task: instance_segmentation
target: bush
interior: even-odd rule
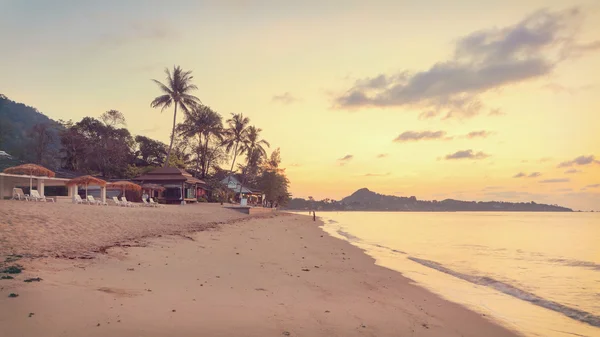
[[[207,202],[207,199],[203,197],[198,197],[197,200],[199,202]]]

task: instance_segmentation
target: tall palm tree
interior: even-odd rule
[[[156,97],[151,103],[151,107],[155,108],[160,107],[162,111],[174,104],[173,123],[169,147],[164,167],[168,167],[175,134],[177,111],[179,106],[186,114],[195,104],[201,104],[200,99],[190,94],[191,90],[198,90],[197,86],[191,83],[193,77],[190,71],[184,71],[178,66],[174,66],[172,72],[167,68],[165,68],[167,83],[166,85],[155,79],[151,80],[157,84],[163,93],[163,95]]]
[[[177,130],[182,136],[190,138],[198,136],[198,145],[196,148],[196,171],[201,173],[202,177],[204,177],[207,171],[205,168],[207,160],[208,144],[212,136],[221,141],[223,140],[222,131],[223,128],[221,115],[211,109],[210,107],[202,105],[198,105],[191,108],[189,112],[186,115],[184,123],[178,125]],[[200,166],[202,166],[202,170],[200,170]]]
[[[230,118],[226,121],[228,126],[225,132],[225,138],[222,145],[225,145],[227,154],[233,150],[233,158],[229,175],[228,176],[227,186],[229,185],[230,179],[233,172],[234,165],[236,160],[237,156],[243,154],[240,147],[239,148],[240,143],[245,143],[247,138],[247,128],[250,121],[249,117],[244,117],[242,113],[238,114],[234,114],[232,113]]]
[[[246,131],[246,138],[242,145],[240,152],[242,153],[246,153],[247,157],[247,164],[243,174],[243,179],[240,188],[240,194],[242,193],[242,189],[246,179],[247,172],[252,166],[256,166],[262,158],[266,157],[267,154],[264,146],[270,147],[270,143],[265,140],[260,138],[260,132],[263,130],[254,126],[249,126]]]

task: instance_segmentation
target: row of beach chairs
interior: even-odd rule
[[[35,190],[31,190],[29,194],[25,194],[21,188],[13,188],[13,192],[12,199],[15,200],[36,201],[47,202],[47,201],[52,202],[56,201],[52,198],[48,198],[43,195],[40,194],[39,191]]]
[[[149,207],[159,207],[161,206],[150,198],[150,202],[143,200],[143,204],[133,203],[127,200],[125,196],[121,197],[121,201],[115,196],[113,196],[112,199],[115,205],[119,206],[128,207],[137,207],[141,205]],[[100,200],[96,200],[92,195],[88,195],[86,200],[82,199],[79,195],[75,195],[75,200],[77,204],[101,205],[109,206],[107,202],[103,202]]]

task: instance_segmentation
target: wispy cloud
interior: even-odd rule
[[[576,157],[575,159],[568,161],[561,162],[558,166],[559,168],[570,167],[574,165],[578,165],[581,166],[585,165],[594,164],[592,163],[600,164],[600,161],[596,160],[594,155],[587,156],[581,155],[583,156]]]
[[[556,179],[549,179],[538,181],[541,183],[561,183],[568,182],[571,180],[567,178],[558,178]]]
[[[576,94],[580,92],[589,90],[593,89],[597,87],[597,85],[586,85],[574,87],[569,87],[556,83],[549,83],[544,85],[540,88],[547,90],[549,90],[556,94],[560,94],[563,93],[567,94],[572,95]]]
[[[394,139],[394,142],[407,142],[425,140],[435,140],[444,139],[446,132],[441,130],[437,131],[406,131],[402,133]]]
[[[170,26],[164,22],[159,22],[152,20],[148,20],[146,21],[132,21],[124,27],[116,27],[109,32],[102,35],[95,43],[96,46],[100,46],[104,48],[118,48],[135,42],[144,41],[162,41],[172,40],[178,38],[179,34]]]
[[[275,95],[272,97],[272,101],[284,104],[290,104],[295,102],[299,100],[290,93],[291,92],[286,92],[284,93],[279,95]]]
[[[541,176],[541,173],[539,172],[535,172],[528,174],[521,172],[519,172],[519,173],[513,176],[513,178],[524,178],[522,177],[531,178],[535,178]]]
[[[154,124],[151,128],[143,129],[139,131],[144,134],[149,133],[153,133],[159,130],[160,130],[160,126],[158,124]]]
[[[571,169],[570,169],[564,172],[566,174],[574,174],[583,172],[583,171],[573,168]]]
[[[481,190],[483,191],[496,190],[504,188],[501,186],[488,186],[486,187],[485,187]]]
[[[387,173],[380,174],[374,173],[369,173],[362,175],[365,177],[382,177],[391,175],[391,172],[387,172]]]
[[[587,188],[599,188],[600,186],[600,184],[593,184],[585,186]]]
[[[404,71],[393,74],[382,74],[358,80],[343,94],[338,96],[335,101],[339,108],[350,109],[365,107],[397,107],[404,106],[423,109],[429,118],[443,114],[444,118],[463,118],[475,116],[484,108],[479,96],[483,93],[516,83],[532,80],[551,74],[560,63],[600,48],[599,40],[584,45],[578,41],[579,27],[584,14],[580,9],[574,8],[561,11],[540,10],[526,17],[522,21],[510,26],[479,30],[461,38],[456,42],[454,56],[449,60],[437,62],[427,70],[414,72]]]
[[[379,159],[388,157],[389,155],[386,153],[383,153],[379,154],[375,157]]]
[[[544,157],[542,158],[541,158],[537,161],[540,163],[548,162],[549,161],[553,159],[550,157]]]
[[[470,150],[466,150],[458,151],[452,154],[446,155],[445,158],[447,160],[468,159],[484,159],[489,157],[490,155],[480,151],[475,153],[473,150],[469,149]]]
[[[481,131],[473,131],[467,134],[466,137],[467,138],[471,139],[476,138],[486,138],[492,135],[493,133],[494,132],[483,130],[479,130]]]
[[[337,159],[338,162],[340,166],[343,166],[353,159],[354,157],[355,156],[349,154],[341,158]]]
[[[502,116],[506,115],[506,113],[502,111],[502,110],[498,108],[493,108],[495,109],[490,109],[488,116]]]
[[[300,167],[303,165],[298,163],[297,163],[293,163],[288,166],[293,167]]]

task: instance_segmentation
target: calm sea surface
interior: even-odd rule
[[[324,229],[333,236],[346,240],[363,249],[381,265],[398,271],[441,296],[492,317],[497,321],[528,336],[600,336],[600,213],[429,213],[323,212],[318,214],[325,222]]]

